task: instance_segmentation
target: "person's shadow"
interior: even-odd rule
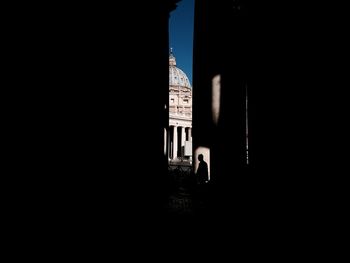
[[[208,183],[209,179],[208,172],[208,164],[204,161],[204,157],[203,154],[199,154],[198,157],[199,164],[197,170],[195,174],[197,183],[194,197],[196,214],[200,214],[204,213],[207,209],[208,188],[209,184]]]
[[[198,184],[203,184],[207,183],[209,179],[208,176],[208,165],[204,160],[203,154],[199,154],[198,157],[199,163],[196,174],[197,176]]]

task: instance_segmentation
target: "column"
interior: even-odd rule
[[[190,126],[188,129],[188,140],[191,141],[192,141],[192,129]]]
[[[170,160],[172,152],[171,136],[170,125],[169,127],[169,131],[167,133],[167,154],[168,160]]]
[[[191,133],[192,129],[193,128],[189,127],[187,129],[188,141],[190,141],[191,142],[191,146],[192,148],[192,131]],[[189,156],[190,163],[192,163],[192,156],[193,155]]]
[[[184,149],[186,138],[185,127],[181,127],[181,157],[184,157]]]
[[[167,156],[167,131],[165,127],[164,130],[164,156]]]
[[[185,127],[181,127],[181,146],[184,146],[185,144],[186,138]]]
[[[177,154],[178,142],[177,127],[178,126],[173,126],[173,160],[177,159]]]

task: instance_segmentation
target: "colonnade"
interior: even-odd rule
[[[192,142],[192,129],[193,128],[184,126],[171,125],[170,124],[169,129],[170,130],[164,129],[164,154],[167,155],[170,160],[177,160],[180,158],[186,158],[184,150],[185,148],[185,141]]]

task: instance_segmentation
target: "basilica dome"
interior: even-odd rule
[[[191,86],[188,78],[184,72],[176,66],[176,61],[171,51],[171,53],[169,57],[169,86],[175,86],[186,87],[190,89],[191,89]]]

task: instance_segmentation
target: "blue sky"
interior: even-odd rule
[[[169,44],[173,49],[173,53],[176,58],[177,67],[181,69],[185,72],[189,79],[192,86],[192,64],[193,42],[194,4],[194,0],[182,0],[177,4],[178,6],[175,10],[170,13],[169,30]]]

